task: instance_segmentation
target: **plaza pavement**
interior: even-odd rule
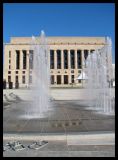
[[[49,143],[44,147],[38,150],[29,150],[28,151],[27,146],[25,150],[16,152],[11,150],[3,152],[3,156],[6,157],[114,157],[115,155],[115,144],[114,123],[114,119],[113,121],[108,119],[101,121],[98,122],[94,124],[96,117],[94,114],[91,118],[92,112],[86,111],[83,112],[81,112],[82,117],[78,116],[79,120],[83,117],[87,120],[91,120],[87,123],[84,122],[84,125],[86,132],[77,133],[73,134],[74,132],[71,134],[68,129],[68,127],[65,129],[67,129],[65,133],[64,127],[62,126],[63,131],[63,135],[60,132],[58,136],[58,130],[57,128],[57,133],[51,136],[52,135],[47,135],[47,137],[43,135],[43,141],[47,139]],[[4,146],[9,141],[16,140],[20,141],[26,146],[31,143],[35,140],[37,141],[41,139],[42,137],[39,133],[39,135],[34,133],[30,135],[30,132],[29,134],[25,133],[21,134],[22,130],[16,134],[16,135],[11,132],[11,134],[6,132],[5,131],[3,138],[4,142]],[[62,92],[60,99],[62,100],[66,99],[67,100],[77,100],[79,96],[80,100],[83,100],[80,93],[81,92],[86,93],[81,90],[75,89],[58,90],[58,91],[54,89],[52,95],[54,94],[53,99],[55,95],[55,100]],[[29,95],[27,94],[30,94],[28,90],[4,90],[4,92],[2,93],[8,94],[12,92],[19,96],[20,98],[24,100],[29,100]],[[15,104],[18,106],[21,103],[13,103],[13,102],[4,106],[4,115],[5,115],[6,112],[6,117],[8,116],[10,110],[14,109],[15,112],[16,108],[14,108]],[[98,127],[102,126],[102,125],[106,127],[100,132],[99,128],[98,131],[90,132],[92,125],[90,125],[90,121],[91,122],[95,128],[95,126],[97,123]],[[73,118],[75,111],[72,115],[72,110],[71,109],[68,117]],[[64,109],[64,113],[63,115],[60,119],[64,118],[65,115],[67,119],[66,109],[65,111]],[[82,131],[83,126],[76,126],[79,132],[79,128]],[[6,124],[10,121],[9,116],[7,120],[5,117],[4,117],[6,120]],[[75,115],[75,119],[77,119],[77,116],[79,112]],[[114,97],[114,90],[112,90],[112,94]],[[75,101],[75,104],[78,105],[78,101]],[[73,103],[73,101],[70,101],[71,106]],[[70,105],[67,102],[66,108],[67,110],[67,105]],[[59,103],[63,105],[63,101]],[[65,98],[61,99],[63,98],[65,94]],[[80,106],[80,110],[82,111],[81,108]],[[75,105],[75,109],[77,109],[76,107]],[[93,118],[93,122],[92,122],[92,118]],[[15,125],[15,123],[11,125]],[[100,116],[99,118],[98,119],[100,120]],[[74,93],[75,97],[73,95]],[[55,117],[57,117],[56,114]],[[72,125],[71,128],[73,128]],[[85,118],[90,118],[88,119]],[[5,126],[8,127],[7,125]],[[24,128],[25,130],[25,125]]]
[[[75,88],[51,88],[50,92],[50,96],[56,100],[85,100],[89,99],[89,96],[87,91],[85,90],[87,89]],[[6,94],[7,95],[12,92],[20,97],[24,100],[30,100],[32,99],[31,94],[32,96],[32,91],[29,89],[5,89],[4,91],[3,89],[3,94]],[[111,90],[111,94],[114,98],[115,96],[115,88],[112,88]]]

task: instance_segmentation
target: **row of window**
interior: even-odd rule
[[[25,74],[27,72],[23,71],[22,70],[22,74]],[[18,72],[20,71],[15,71],[16,74],[20,73]],[[8,71],[8,74],[11,74],[11,71]],[[30,71],[30,75],[32,72],[33,71]]]
[[[33,69],[33,50],[29,50],[29,54],[27,54],[27,50],[23,50],[22,53],[23,51],[23,69],[26,69],[27,67],[27,56],[30,56],[28,57],[29,59],[29,68],[32,69]],[[18,50],[16,50],[16,69],[20,69],[20,51]]]
[[[51,74],[50,79],[51,84],[56,84],[54,83],[58,84],[62,84],[61,80],[61,76],[64,76],[64,84],[69,84],[69,80],[68,77],[70,76],[66,75],[57,75],[56,78],[56,83],[54,80],[54,75],[52,75]],[[26,82],[26,77],[24,74],[22,77],[22,83],[25,84]],[[15,77],[15,83],[19,83],[19,78],[17,74]],[[74,83],[74,77],[75,79],[74,75],[71,75],[71,83]],[[32,77],[30,74],[29,79],[29,83],[32,83]],[[8,82],[11,82],[11,76],[8,76]],[[81,80],[79,80],[79,83],[81,83]]]
[[[52,85],[55,84],[62,84],[61,77],[63,76],[64,80],[64,84],[69,84],[69,76],[68,75],[57,75],[56,78],[56,83],[54,80],[54,75],[51,75],[50,80]],[[74,83],[74,80],[75,76],[73,75],[71,75],[71,83]],[[77,81],[80,83],[81,83],[81,80]]]
[[[74,70],[71,70],[71,73],[74,73]],[[78,70],[78,73],[81,73],[81,70]],[[11,71],[8,71],[8,74],[11,74]],[[20,72],[16,71],[14,72],[17,74]],[[25,71],[22,71],[22,74],[25,74]],[[32,74],[32,71],[30,71],[30,74]],[[50,72],[53,73],[53,71]],[[60,73],[60,71],[57,72]],[[64,72],[67,73],[67,71]]]
[[[22,83],[25,84],[26,82],[26,76],[24,74],[22,77]],[[15,83],[19,83],[19,78],[16,74],[15,79]],[[32,83],[32,76],[30,74],[29,79],[29,83]],[[8,82],[11,82],[11,76],[8,76]]]
[[[27,50],[22,50],[23,54],[23,69],[27,69],[27,58],[29,58],[29,68],[32,69],[33,69],[33,54],[34,56],[33,50],[29,50],[29,54],[27,54]],[[70,50],[70,65],[72,69],[75,69],[75,50]],[[68,69],[68,64],[69,66],[68,61],[68,50],[63,50],[64,65],[64,69]],[[50,69],[54,69],[55,68],[54,65],[55,62],[54,57],[54,50],[50,50]],[[56,50],[57,54],[57,67],[56,65],[57,69],[61,69],[61,58],[62,54],[60,53],[63,51],[59,50]],[[78,69],[82,67],[81,56],[82,52],[81,54],[82,51],[81,50],[77,50],[77,67]],[[16,69],[20,69],[20,50],[16,50]],[[89,50],[84,50],[84,58],[86,59],[88,55]],[[11,58],[11,51],[9,51],[9,58]],[[94,50],[90,50],[91,54]],[[9,59],[9,63],[11,63],[11,59]],[[11,67],[9,64],[9,69],[11,69]]]
[[[68,57],[68,50],[63,50],[63,55],[64,65],[64,69],[68,69],[69,66],[68,61],[69,63],[68,58],[70,58],[70,63],[71,69],[75,69],[75,50],[70,50],[70,57]],[[77,66],[78,70],[80,68],[81,70],[82,66],[82,60],[81,55],[82,57],[82,52],[81,50],[77,50]],[[50,50],[50,69],[54,69],[55,67],[55,63],[54,54],[55,54],[54,50]],[[57,60],[57,64],[56,68],[59,69],[61,69],[61,59],[62,53],[61,55],[61,50],[56,50],[57,56],[56,55]],[[84,58],[87,59],[88,54],[89,50],[84,50]],[[91,54],[94,50],[90,50]]]

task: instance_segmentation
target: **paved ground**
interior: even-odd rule
[[[75,145],[67,145],[66,141],[48,141],[48,144],[40,149],[38,150],[30,149],[29,150],[27,146],[31,144],[32,144],[33,141],[21,141],[21,142],[26,148],[24,150],[20,151],[15,151],[11,150],[3,152],[3,156],[6,157],[114,157],[115,155],[115,151],[114,145],[83,145],[79,146]],[[8,142],[4,141],[4,145]]]
[[[114,144],[108,143],[100,145],[89,144],[85,145],[81,145],[74,143],[74,146],[72,143],[68,143],[66,136],[71,133],[76,133],[78,134],[84,132],[89,134],[92,131],[105,133],[106,131],[110,132],[114,132],[115,128],[114,115],[109,115],[99,114],[98,112],[90,110],[87,106],[87,102],[79,101],[74,101],[53,101],[52,107],[53,109],[49,111],[45,118],[39,119],[38,118],[34,119],[26,119],[25,116],[31,113],[27,113],[30,109],[30,102],[26,101],[16,102],[12,102],[8,105],[9,104],[4,104],[3,117],[3,127],[4,135],[9,134],[14,135],[12,134],[20,135],[24,134],[29,135],[27,134],[32,134],[32,135],[37,133],[41,134],[43,133],[48,134],[52,133],[57,134],[64,134],[66,139],[60,140],[49,140],[47,145],[38,150],[28,149],[27,145],[32,144],[34,140],[27,140],[18,139],[26,148],[22,151],[15,151],[11,150],[3,152],[3,157],[115,157],[115,148]],[[4,145],[12,139],[8,139],[4,139]]]
[[[83,106],[82,102],[78,101],[54,101],[53,104],[52,110],[48,112],[47,117],[39,119],[40,118],[32,119],[30,118],[28,119],[24,117],[28,115],[33,113],[29,113],[31,107],[29,102],[12,103],[11,105],[7,106],[4,107],[3,118],[3,129],[4,133],[26,133],[30,132],[31,133],[35,132],[54,133],[82,132],[93,131],[114,131],[115,127],[114,119],[114,115],[109,115],[99,114],[98,112],[92,111],[87,108],[85,104]]]
[[[50,96],[54,98],[56,100],[86,100],[90,98],[88,94],[88,93],[87,89],[75,88],[51,88],[50,92]],[[13,92],[15,94],[19,96],[24,100],[31,100],[32,98],[32,90],[28,89],[5,89],[4,91],[3,89],[3,93],[8,95],[9,93]],[[115,97],[115,88],[112,88],[110,91],[112,96]],[[94,98],[94,95],[93,96]]]

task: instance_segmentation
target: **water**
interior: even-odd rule
[[[89,54],[86,61],[86,66],[85,70],[86,74],[88,77],[88,79],[85,86],[88,92],[89,100],[88,107],[89,105],[90,109],[96,110],[101,113],[108,114],[114,114],[115,100],[111,93],[111,85],[110,81],[112,77],[112,52],[111,54],[112,46],[111,40],[108,36],[106,39],[106,45],[102,48],[97,50],[92,53]]]
[[[49,50],[46,37],[44,31],[41,31],[41,35],[39,39],[39,36],[38,38],[32,37],[31,48],[34,52],[33,57],[33,65],[32,82],[32,86],[30,86],[31,91],[32,89],[32,94],[31,96],[33,97],[33,101],[28,111],[26,111],[26,113],[25,117],[30,118],[42,118],[46,116],[49,110],[50,103],[49,94],[50,78],[50,74],[48,58],[49,53],[48,55]],[[31,58],[30,61],[32,60]]]

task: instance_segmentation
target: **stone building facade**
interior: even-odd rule
[[[49,47],[49,54],[50,76],[50,81],[51,87],[63,87],[82,86],[82,80],[77,80],[77,78],[81,73],[84,68],[84,63],[83,63],[89,53],[90,55],[94,50],[102,48],[105,44],[105,37],[47,37],[47,39]],[[13,82],[13,88],[17,87],[16,86],[16,83],[19,83],[19,88],[25,88],[31,86],[32,82],[32,78],[33,66],[29,68],[29,54],[35,54],[31,48],[31,37],[12,37],[10,41],[10,43],[5,43],[4,46],[4,77],[3,77],[7,84],[9,83],[7,82]],[[40,42],[40,38],[36,38],[39,40]]]

